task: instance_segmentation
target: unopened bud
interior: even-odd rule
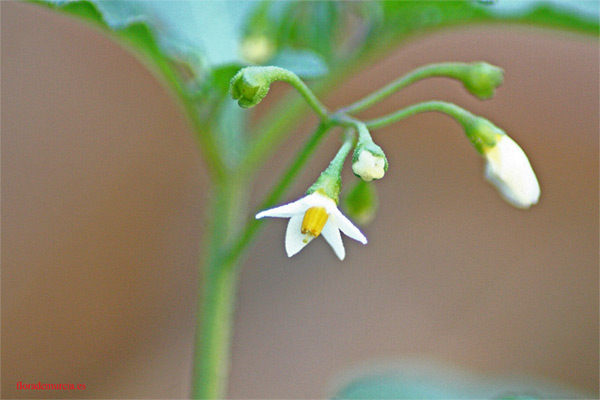
[[[352,162],[352,169],[355,175],[365,181],[371,181],[375,179],[381,179],[385,174],[388,168],[388,161],[381,147],[375,144],[366,126],[363,123],[357,124],[358,136],[358,142],[354,151]]]
[[[230,82],[230,93],[233,99],[238,101],[239,106],[243,108],[248,108],[256,105],[267,95],[271,83],[271,79],[269,79],[268,68],[270,67],[247,67],[242,69],[234,76]]]
[[[540,195],[540,187],[537,179],[529,161],[526,155],[519,145],[508,136],[504,134],[498,137],[495,146],[485,149],[484,155],[486,159],[485,178],[496,187],[504,199],[512,205],[518,208],[528,208],[538,202]]]
[[[495,89],[501,85],[503,81],[503,76],[504,72],[502,68],[490,64],[485,62],[476,62],[470,64],[463,79],[463,84],[468,91],[474,95],[482,99],[488,99],[494,96]]]
[[[384,155],[380,154],[373,154],[370,150],[364,149],[355,155],[357,156],[353,160],[352,169],[355,175],[368,182],[377,179],[381,179],[384,175],[387,169],[387,161]]]

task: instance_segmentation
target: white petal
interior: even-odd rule
[[[303,198],[294,202],[277,207],[265,210],[258,213],[255,218],[258,219],[265,217],[271,217],[288,218],[300,213],[303,213],[306,209],[303,200],[306,198]]]
[[[285,247],[288,257],[291,257],[296,254],[306,246],[306,245],[315,238],[311,235],[306,235],[301,233],[301,229],[302,223],[304,216],[303,214],[298,214],[291,217],[287,227],[285,241]]]
[[[512,205],[519,208],[528,208],[539,201],[540,193],[540,189],[538,181],[526,155],[523,151],[510,137],[503,135],[494,147],[488,150],[485,155],[487,162],[485,172],[486,179],[496,186],[502,196]]]
[[[345,234],[351,238],[360,242],[363,244],[367,244],[367,239],[357,227],[336,208],[336,209],[330,216],[337,227]]]
[[[324,227],[321,234],[324,238],[329,244],[332,248],[337,256],[340,260],[344,260],[345,256],[345,251],[340,232],[336,225],[332,221],[328,221]]]

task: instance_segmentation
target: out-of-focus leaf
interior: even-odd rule
[[[247,137],[244,135],[249,114],[245,110],[238,106],[236,101],[226,97],[216,111],[218,115],[216,119],[216,124],[213,128],[217,142],[225,164],[230,168],[236,167],[240,160],[247,146]]]
[[[583,394],[557,384],[538,380],[513,377],[503,378],[496,378],[470,372],[438,363],[419,360],[413,360],[409,362],[399,363],[393,367],[388,367],[382,370],[364,374],[362,377],[356,377],[344,385],[334,394],[333,399],[512,399],[534,399],[565,398],[574,399],[587,397]]]
[[[280,51],[271,59],[266,63],[268,64],[281,67],[290,70],[303,78],[316,78],[325,75],[328,71],[327,65],[320,55],[315,52],[308,50],[297,50],[288,48]]]
[[[36,2],[66,13],[78,16],[95,23],[112,32],[120,39],[126,42],[156,63],[170,62],[186,66],[194,79],[204,79],[212,67],[228,64],[237,63],[244,64],[240,52],[240,46],[247,17],[256,3],[251,1],[180,1],[126,0],[122,1],[92,0],[65,1],[61,0],[43,0]],[[144,40],[139,41],[139,30],[147,30]],[[153,51],[147,52],[148,42],[152,43]]]
[[[199,1],[111,0],[32,0],[57,10],[92,21],[138,51],[172,81],[177,77],[198,87],[210,79],[212,69],[230,65],[244,66],[250,61],[243,58],[243,48],[249,36],[264,37],[268,56],[271,44],[274,61],[311,77],[324,73],[321,67],[326,66],[333,72],[339,66],[347,66],[349,61],[368,58],[376,50],[384,50],[395,45],[407,36],[451,25],[487,22],[515,22],[567,29],[594,34],[598,33],[598,2],[576,2],[561,0],[525,0],[517,2],[509,0],[487,1],[382,1],[374,2],[302,1],[244,1],[212,0]]]
[[[472,23],[495,22],[514,22],[576,31],[589,34],[598,34],[599,28],[599,14],[597,6],[581,7],[574,6],[570,3],[586,3],[550,0],[531,0],[513,1],[509,0],[487,1],[384,1],[380,3],[385,18],[376,25],[371,27],[368,41],[376,42],[388,38],[394,41],[417,32],[430,30],[448,26]]]

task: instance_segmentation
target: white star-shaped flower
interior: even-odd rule
[[[291,257],[296,254],[315,238],[322,234],[340,260],[345,259],[345,251],[341,236],[340,231],[363,244],[367,244],[367,239],[355,225],[339,211],[334,200],[317,191],[294,202],[260,212],[256,215],[257,219],[265,217],[290,218],[287,228],[285,240],[285,247],[287,255]]]
[[[501,135],[498,140],[495,146],[490,148],[485,151],[486,164],[485,175],[486,179],[496,186],[500,193],[509,203],[518,208],[528,208],[538,202],[540,195],[540,187],[534,172],[526,155],[516,142],[506,135]]]

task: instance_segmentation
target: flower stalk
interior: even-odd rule
[[[362,99],[355,102],[340,111],[349,114],[359,113],[381,101],[398,91],[416,82],[427,78],[436,77],[445,77],[455,79],[461,81],[469,92],[482,99],[487,99],[493,96],[494,90],[503,82],[503,69],[484,62],[465,63],[455,62],[446,62],[426,65],[416,69],[397,79],[385,86]]]

